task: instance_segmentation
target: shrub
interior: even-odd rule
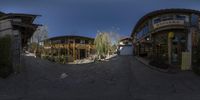
[[[1,38],[0,39],[0,52],[1,50],[0,55],[0,77],[5,78],[12,73],[13,69],[12,68],[11,51],[11,38],[10,36],[6,36]]]
[[[193,53],[192,58],[193,56],[192,61],[192,68],[193,72],[197,74],[198,75],[200,75],[200,39],[199,37],[197,44],[197,46],[193,48],[193,52],[191,53]]]
[[[192,69],[195,74],[200,75],[200,67],[194,66],[193,65]]]
[[[163,69],[168,69],[169,67],[170,66],[163,61],[162,60],[158,61],[160,60],[153,60],[149,62],[149,64],[158,68]]]

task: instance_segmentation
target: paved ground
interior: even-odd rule
[[[174,74],[170,74],[158,72],[149,68],[135,59],[134,57],[130,56],[119,56],[114,58],[107,62],[94,63],[90,64],[78,65],[64,65],[52,63],[51,62],[33,58],[31,57],[24,57],[24,63],[25,67],[22,73],[15,75],[10,76],[8,79],[0,79],[0,100],[200,100],[200,77],[195,75],[191,72],[183,72]],[[63,79],[60,78],[61,73],[65,73],[69,76]]]

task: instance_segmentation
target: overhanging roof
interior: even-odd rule
[[[192,13],[200,15],[200,11],[196,10],[188,9],[173,8],[171,9],[163,9],[154,11],[147,14],[140,18],[138,22],[136,24],[131,34],[131,38],[135,32],[136,32],[139,27],[144,21],[148,19],[162,14],[175,13],[185,13],[192,14]]]
[[[84,38],[94,40],[94,38],[84,36],[72,35],[63,35],[65,36],[60,36],[52,37],[45,40],[49,40],[61,38]]]

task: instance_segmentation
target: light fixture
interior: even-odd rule
[[[151,39],[148,37],[145,39],[148,41]]]

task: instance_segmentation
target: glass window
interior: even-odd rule
[[[176,15],[176,19],[179,20],[185,20],[186,18],[186,16],[180,15]]]
[[[73,43],[73,40],[68,41],[71,43]]]
[[[199,23],[199,30],[200,28],[200,21]]]
[[[81,44],[85,44],[85,40],[81,40],[80,42]]]
[[[62,38],[61,43],[64,44],[65,42],[64,38],[63,40]]]
[[[89,44],[89,41],[87,40],[85,40],[85,44]]]
[[[21,22],[22,20],[18,18],[14,18],[13,21],[16,22]]]
[[[171,15],[167,15],[162,17],[162,21],[173,20],[173,16]]]
[[[68,40],[65,40],[65,43],[68,43]]]
[[[153,20],[154,24],[161,22],[161,19],[159,18],[157,18]]]
[[[61,41],[59,40],[54,40],[51,42],[56,43],[61,43]]]
[[[75,42],[76,43],[80,43],[80,39],[76,39]]]

